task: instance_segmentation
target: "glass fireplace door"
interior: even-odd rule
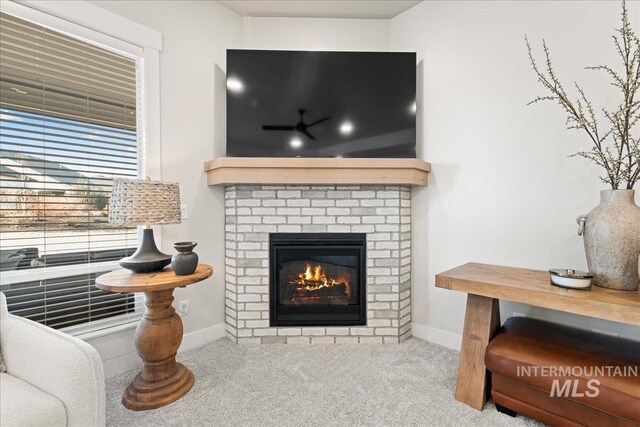
[[[336,325],[350,325],[365,324],[364,309],[365,257],[364,236],[347,234],[339,235],[322,234],[310,236],[309,233],[280,233],[271,237],[271,287],[271,325],[276,326]]]
[[[358,303],[359,249],[347,249],[339,247],[325,247],[320,249],[310,249],[300,250],[296,248],[281,248],[278,252],[277,268],[278,286],[278,304],[286,306],[311,305],[345,305]]]

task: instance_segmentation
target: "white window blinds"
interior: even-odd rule
[[[132,295],[107,293],[94,287],[95,276],[114,268],[114,261],[132,253],[137,243],[137,230],[111,226],[107,221],[108,203],[113,177],[137,177],[139,167],[139,156],[136,120],[136,61],[83,41],[4,13],[0,13],[0,273],[0,290],[7,296],[9,311],[58,329],[88,323],[97,327],[118,321],[127,322],[139,314],[140,302]]]

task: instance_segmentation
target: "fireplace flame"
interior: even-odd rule
[[[316,265],[312,267],[310,263],[306,263],[306,267],[304,272],[299,274],[297,280],[292,281],[292,284],[300,286],[300,285],[306,290],[312,292],[320,290],[320,289],[343,285],[345,288],[345,294],[349,299],[351,296],[351,290],[348,277],[339,277],[335,278],[331,277],[327,277],[321,265]]]

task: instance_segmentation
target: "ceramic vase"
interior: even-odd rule
[[[193,274],[197,268],[199,257],[192,249],[198,244],[194,242],[180,242],[172,244],[178,252],[172,256],[171,263],[173,269],[176,275],[186,275]]]
[[[583,234],[587,261],[590,272],[594,274],[593,283],[597,286],[618,290],[638,290],[640,283],[638,268],[640,245],[640,208],[635,204],[635,190],[603,190],[601,194],[601,203],[588,214],[577,219],[580,225],[579,234]]]

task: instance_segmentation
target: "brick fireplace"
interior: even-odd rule
[[[226,213],[225,236],[226,251],[225,262],[225,290],[226,331],[228,338],[237,343],[398,343],[410,336],[410,326],[411,202],[409,186],[382,185],[227,185],[225,192],[225,207]],[[270,243],[273,237],[285,233],[312,233],[317,236],[327,233],[333,235],[364,235],[366,240],[366,270],[363,274],[366,314],[360,325],[338,325],[334,322],[321,322],[302,322],[297,326],[274,326],[272,298],[270,294],[270,268],[271,262]],[[304,277],[304,271],[300,280],[312,280],[312,285],[317,285],[317,278]],[[344,286],[339,280],[334,280],[337,286]]]

